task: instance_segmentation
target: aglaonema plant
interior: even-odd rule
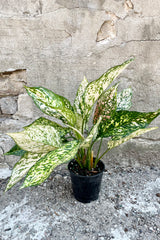
[[[16,144],[6,155],[15,155],[22,157],[15,165],[6,189],[6,192],[26,175],[24,182],[21,188],[38,185],[47,179],[56,166],[67,162],[74,158],[78,163],[80,167],[92,172],[96,167],[98,162],[108,151],[133,138],[149,131],[156,129],[156,127],[146,128],[160,113],[160,109],[154,112],[142,112],[130,111],[132,92],[131,88],[125,89],[117,94],[118,83],[108,88],[115,78],[134,60],[130,59],[122,64],[111,68],[99,78],[89,83],[85,77],[79,87],[72,107],[70,103],[66,98],[55,93],[43,87],[25,87],[27,92],[32,98],[37,107],[44,113],[62,121],[62,125],[42,117],[36,120],[28,126],[26,126],[22,132],[14,133],[8,133],[14,140]],[[106,151],[101,152],[102,140],[105,138],[109,138]],[[99,141],[99,147],[95,159],[93,154],[94,144]],[[93,116],[92,126],[88,128],[88,120]],[[95,103],[96,104],[94,116],[92,113]]]

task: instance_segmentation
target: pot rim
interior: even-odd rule
[[[69,161],[68,165],[68,169],[70,173],[81,178],[93,178],[99,176],[101,173],[102,175],[105,169],[105,165],[102,160],[98,161],[103,165],[103,169],[99,172],[96,174],[90,176],[86,176],[78,174],[79,173],[74,173],[69,167],[70,163],[75,161],[77,160],[73,159]]]

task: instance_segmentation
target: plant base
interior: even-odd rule
[[[70,173],[72,185],[73,192],[75,199],[83,203],[90,203],[90,202],[98,199],[101,186],[102,177],[105,166],[103,162],[101,161],[98,162],[98,166],[100,170],[101,171],[91,176],[84,176],[74,173],[72,169],[73,169],[74,164],[76,161],[72,159],[68,165],[68,168]]]

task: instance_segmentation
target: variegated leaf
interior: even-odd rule
[[[61,121],[66,122],[66,120],[69,124],[74,125],[76,120],[75,117],[72,107],[70,103],[67,99],[62,96],[56,94],[50,90],[47,89],[42,87],[25,87],[27,91],[28,94],[30,95],[37,106],[41,111],[51,116],[53,116],[57,118],[63,120]]]
[[[8,135],[13,138],[13,139],[17,144],[20,148],[26,151],[37,153],[41,153],[46,152],[46,153],[55,149],[55,147],[50,145],[44,145],[43,143],[37,142],[36,142],[32,140],[31,139],[26,132],[27,131],[21,131],[23,132],[13,133],[7,133],[7,135]]]
[[[86,139],[84,140],[80,146],[82,148],[86,148],[90,147],[90,146],[93,140],[94,141],[96,139],[98,132],[98,128],[100,123],[102,119],[102,117],[100,116],[96,124],[94,125]]]
[[[77,113],[75,113],[76,119],[75,127],[78,131],[82,132],[82,127],[83,119],[81,114]]]
[[[81,108],[82,102],[82,97],[84,93],[86,86],[87,88],[88,82],[88,81],[84,75],[84,78],[79,87],[77,92],[76,97],[74,101],[74,108],[75,112],[79,113],[80,114],[81,114],[82,106]]]
[[[76,128],[69,125],[67,125],[71,130],[72,128],[72,130],[77,138],[75,139],[82,140],[84,139],[84,137],[80,131]]]
[[[7,152],[3,155],[9,155],[22,156],[26,153],[26,151],[22,150],[17,144],[13,146],[10,150],[10,151]]]
[[[22,188],[26,187],[31,186],[39,185],[40,184],[47,179],[56,166],[57,166],[63,163],[67,162],[74,157],[77,152],[79,147],[79,143],[76,141],[72,141],[55,150],[50,152],[39,160],[29,171],[23,184]]]
[[[42,157],[47,153],[41,153],[41,154],[26,152],[23,157],[16,163],[12,171],[12,174],[8,183],[5,191],[9,190],[12,187],[25,176],[31,167]]]
[[[117,111],[124,110],[129,110],[132,105],[131,101],[132,97],[132,89],[130,88],[126,88],[128,89],[125,89],[121,92],[118,94],[117,95]]]
[[[115,112],[117,107],[117,90],[118,84],[116,84],[116,85],[112,87],[101,95],[97,103],[94,115],[93,123],[95,124],[99,118],[99,116],[102,116],[102,123],[108,121],[108,119],[110,119]]]
[[[131,134],[125,137],[118,140],[110,140],[108,143],[108,148],[109,150],[120,145],[121,144],[133,138],[145,133],[149,132],[149,131],[157,129],[157,127],[151,127],[153,128],[140,129],[131,133]]]
[[[57,123],[47,119],[43,117],[40,117],[31,124],[27,126],[24,127],[24,129],[27,129],[32,127],[32,128],[37,126],[38,125],[48,126],[52,127],[58,131],[60,136],[61,136],[62,140],[66,134],[70,132],[70,129],[65,127],[63,127]]]
[[[154,112],[147,112],[149,113],[130,111],[120,111],[116,112],[112,119],[111,118],[110,123],[104,124],[101,128],[99,132],[101,137],[112,137],[112,140],[117,140],[123,138],[127,136],[136,130],[146,128],[160,113],[160,108],[158,111]]]
[[[107,87],[111,84],[114,79],[133,61],[133,59],[129,59],[131,60],[126,61],[122,64],[111,68],[98,79],[89,83],[85,90],[83,97],[83,102],[84,106],[82,105],[83,106],[84,118],[87,121],[89,117],[91,110],[93,106],[96,101]]]
[[[70,130],[69,128],[65,128],[56,123],[44,118],[40,118],[25,128],[24,134],[25,132],[30,138],[32,140],[39,143],[39,142],[44,144],[53,146],[56,148],[60,147],[62,144],[63,139],[64,141],[64,137]]]

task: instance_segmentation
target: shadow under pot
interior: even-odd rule
[[[93,174],[91,176],[85,175],[85,171],[83,168],[83,171],[79,173],[80,172],[76,172],[76,167],[78,164],[75,160],[71,160],[68,165],[68,169],[70,173],[72,185],[73,192],[75,199],[83,203],[90,203],[90,202],[98,199],[100,190],[101,188],[101,184],[104,168],[105,170],[105,166],[103,162],[101,161],[98,162],[97,167],[97,171],[91,172],[89,173]]]

